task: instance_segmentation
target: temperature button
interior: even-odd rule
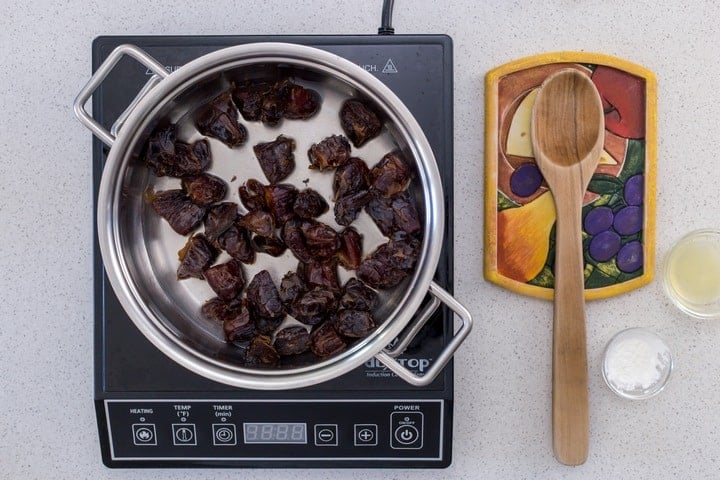
[[[391,448],[396,449],[421,449],[423,445],[423,414],[420,412],[393,412],[391,415]]]
[[[173,438],[173,444],[177,446],[192,446],[197,445],[195,425],[193,424],[181,423],[183,424],[172,424]]]

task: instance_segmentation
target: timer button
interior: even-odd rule
[[[236,427],[234,424],[224,423],[222,424],[212,424],[213,436],[213,445],[218,446],[233,446],[237,444]]]

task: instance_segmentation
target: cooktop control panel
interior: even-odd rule
[[[155,460],[162,461],[185,460],[287,460],[297,461],[332,460],[440,460],[442,452],[443,410],[446,406],[444,400],[329,400],[325,401],[279,400],[170,400],[105,400],[106,423],[111,443],[112,460]]]

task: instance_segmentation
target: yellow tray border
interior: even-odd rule
[[[607,298],[639,288],[650,283],[654,279],[655,267],[656,170],[657,140],[657,82],[654,72],[623,59],[605,54],[575,51],[561,51],[541,54],[522,58],[502,65],[488,72],[485,79],[485,214],[484,276],[487,280],[512,291],[533,297],[551,300],[555,294],[553,289],[531,285],[507,278],[497,272],[497,166],[498,144],[496,140],[498,128],[498,81],[504,76],[517,71],[552,63],[579,63],[601,65],[617,68],[644,79],[646,85],[645,188],[644,204],[645,208],[643,231],[644,271],[642,275],[626,282],[601,288],[585,290],[585,300],[591,300]]]

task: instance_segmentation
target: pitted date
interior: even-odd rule
[[[320,142],[312,145],[308,151],[308,156],[310,163],[310,168],[323,171],[338,167],[344,164],[350,157],[351,146],[346,137],[339,135],[333,135],[324,139]]]
[[[293,206],[294,213],[299,217],[305,219],[312,219],[317,217],[328,211],[329,206],[326,200],[316,191],[308,188],[297,193]]]
[[[215,265],[206,269],[204,274],[207,281],[210,286],[220,299],[224,300],[232,300],[240,295],[245,284],[244,276],[240,262],[234,259],[224,263]]]
[[[225,92],[214,99],[204,108],[203,108],[198,116],[197,125],[199,131],[204,135],[218,139],[231,148],[243,144],[247,138],[247,131],[245,127],[238,122],[238,112],[232,100],[230,92]]]
[[[358,279],[353,277],[347,281],[343,289],[343,293],[340,299],[339,304],[340,308],[350,310],[356,310],[373,311],[377,302],[377,293]]]
[[[335,329],[331,322],[324,322],[310,334],[310,347],[313,353],[319,357],[327,357],[338,353],[345,349],[347,346],[345,342]]]
[[[369,179],[370,171],[365,162],[361,159],[356,157],[352,157],[345,163],[336,169],[333,180],[333,186],[334,200],[363,191],[368,190],[369,186]]]
[[[254,312],[259,316],[271,319],[283,318],[284,314],[284,310],[276,287],[268,271],[263,269],[255,275],[248,286],[246,294]]]
[[[337,314],[334,320],[334,325],[338,333],[344,337],[353,338],[362,338],[368,335],[374,329],[376,325],[372,316],[368,311],[362,310],[340,310]]]
[[[362,237],[353,227],[348,227],[341,232],[339,236],[340,244],[337,255],[340,265],[349,270],[355,270],[359,267],[362,260]]]
[[[208,206],[223,199],[227,191],[227,187],[224,181],[220,178],[210,174],[204,173],[200,175],[185,177],[182,178],[182,186],[191,200],[197,204],[203,206]]]
[[[238,205],[232,202],[224,202],[212,206],[208,209],[207,214],[204,220],[204,234],[208,241],[215,244],[220,236],[234,224],[238,215]]]
[[[206,208],[195,203],[187,196],[183,190],[178,189],[158,192],[148,191],[146,195],[156,213],[165,219],[174,231],[181,235],[187,235],[197,227],[202,221],[206,212]]]
[[[248,365],[260,367],[274,367],[278,365],[280,360],[280,356],[272,344],[271,336],[265,335],[258,335],[252,339],[246,352],[245,359],[246,364]]]
[[[301,295],[298,299],[293,302],[291,309],[292,316],[301,322],[310,325],[315,325],[326,319],[328,315],[335,311],[337,307],[337,301],[335,295],[330,291],[321,287],[316,287],[311,290]]]
[[[275,336],[274,345],[277,352],[282,356],[297,355],[303,353],[309,350],[310,346],[310,335],[306,328],[299,326],[293,326],[291,327],[287,327],[277,332]]]
[[[340,115],[341,126],[345,134],[356,148],[360,147],[370,140],[378,136],[382,128],[382,122],[379,116],[372,108],[362,101],[355,99],[351,99],[346,101],[341,108]]]
[[[409,170],[399,151],[394,151],[384,156],[370,171],[369,176],[373,189],[386,197],[390,197],[407,189],[411,179]]]
[[[189,238],[186,244],[178,253],[180,263],[177,270],[177,279],[184,279],[192,277],[200,279],[204,279],[204,270],[210,266],[216,257],[217,253],[213,247],[202,234],[196,234]]]
[[[280,134],[274,141],[261,143],[254,146],[253,150],[264,174],[271,184],[277,183],[288,177],[295,167],[295,161],[293,152],[295,148],[295,141]]]

